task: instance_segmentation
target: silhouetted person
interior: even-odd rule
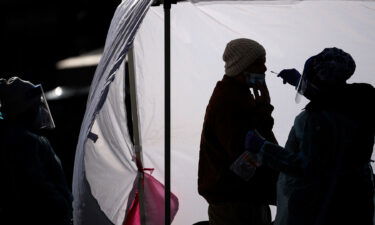
[[[8,80],[0,79],[0,99],[1,105],[0,109],[1,113],[0,124],[0,149],[1,153],[0,164],[1,183],[0,200],[0,224],[9,225],[27,224],[50,225],[67,225],[71,223],[72,213],[72,196],[67,186],[60,162],[46,138],[37,134],[40,129],[45,129],[54,128],[54,124],[41,87],[15,77]]]
[[[281,171],[278,183],[278,187],[276,225],[327,225],[348,224],[373,225],[374,203],[374,187],[370,163],[374,142],[375,118],[375,90],[371,85],[363,83],[349,84],[345,81],[351,77],[355,70],[356,65],[352,57],[347,53],[337,48],[327,48],[319,54],[310,58],[306,61],[303,73],[298,86],[298,92],[310,100],[304,111],[297,116],[288,138],[285,149],[281,147],[266,141],[254,130],[248,132],[246,140],[246,149],[252,153],[254,159],[263,164]],[[288,73],[295,77],[295,71],[291,70],[282,76],[288,77]]]
[[[225,75],[216,85],[207,107],[201,136],[198,181],[198,192],[206,199],[209,204],[208,212],[210,225],[263,225],[271,223],[271,215],[269,205],[275,201],[277,173],[266,167],[260,167],[254,171],[248,176],[243,177],[231,170],[234,163],[244,151],[245,135],[249,129],[257,129],[270,142],[277,143],[272,130],[274,122],[271,114],[273,110],[265,82],[266,60],[265,48],[255,41],[243,38],[230,41],[227,45],[223,57],[225,64]]]

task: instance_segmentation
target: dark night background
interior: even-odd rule
[[[87,96],[87,89],[90,85],[96,66],[90,66],[59,70],[56,66],[57,61],[83,54],[103,48],[106,36],[114,11],[121,0],[99,0],[95,1],[83,0],[66,0],[62,1],[40,0],[29,1],[23,0],[0,0],[0,51],[1,59],[0,78],[7,78],[16,76],[34,83],[42,83],[45,93],[57,87],[66,87],[80,92],[72,96],[49,101],[49,105],[56,124],[56,129],[45,134],[50,141],[52,146],[62,162],[69,185],[71,185],[75,151],[82,119],[85,111]]]

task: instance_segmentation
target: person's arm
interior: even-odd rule
[[[259,155],[262,163],[269,166],[274,169],[291,175],[298,176],[302,176],[305,172],[309,160],[306,155],[304,151],[294,152],[297,150],[298,146],[295,134],[294,128],[292,128],[290,132],[287,144],[286,149],[280,146],[266,141],[260,150]]]
[[[255,132],[250,130],[246,137],[246,141],[245,145],[246,149],[252,153],[254,158],[263,164],[292,176],[302,176],[320,173],[323,172],[328,163],[332,146],[332,137],[328,127],[324,125],[329,122],[323,122],[305,114],[303,118],[296,119],[295,124],[291,130],[285,148],[266,141]]]
[[[277,76],[283,79],[283,83],[285,84],[287,83],[297,88],[299,81],[301,77],[301,74],[296,69],[292,68],[293,69],[285,69],[280,72]]]
[[[248,126],[249,122],[249,117],[239,110],[236,110],[237,108],[234,103],[233,105],[229,106],[222,112],[216,115],[216,121],[215,130],[216,136],[220,144],[228,158],[227,157],[228,162],[232,162],[237,159],[238,156],[245,151],[243,144],[246,132],[250,127]]]
[[[46,209],[49,213],[48,217],[59,219],[70,214],[71,206],[71,200],[61,191],[63,185],[67,192],[69,191],[65,183],[60,183],[62,179],[64,179],[59,162],[56,159],[53,152],[51,151],[51,147],[46,140],[38,137],[27,136],[19,147],[24,149],[18,153],[23,154],[18,157],[19,172],[20,184],[25,187],[29,187],[23,191],[30,192],[27,194],[35,200],[37,205]]]
[[[254,123],[257,130],[257,131],[269,141],[275,144],[277,144],[278,143],[272,131],[274,124],[274,120],[272,116],[272,111],[273,113],[274,108],[271,104],[271,101],[268,89],[266,84],[257,84],[253,89],[254,98],[256,106],[255,108],[254,106]]]

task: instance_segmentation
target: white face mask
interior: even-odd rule
[[[252,85],[252,86],[256,84],[261,84],[261,85],[265,84],[265,74],[256,73],[244,72],[244,74],[246,77],[246,81],[248,85]]]

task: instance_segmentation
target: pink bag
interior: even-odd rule
[[[145,225],[164,225],[165,208],[164,203],[165,200],[164,195],[164,185],[154,178],[151,174],[143,173],[144,176],[142,182],[143,182],[144,194],[143,198],[144,202],[145,216]],[[136,189],[136,193],[132,203],[128,210],[126,214],[126,218],[123,225],[141,225],[141,217],[139,193]],[[170,204],[171,206],[170,213],[172,222],[178,210],[179,203],[177,197],[171,192],[171,200]],[[136,188],[138,185],[133,186]]]

